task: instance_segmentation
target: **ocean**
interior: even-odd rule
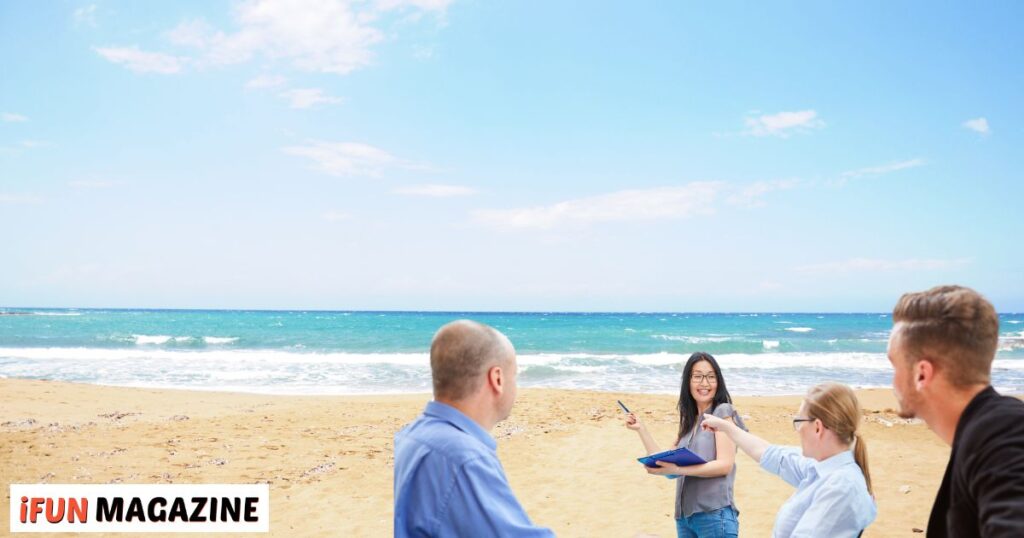
[[[430,392],[428,349],[433,332],[451,320],[469,318],[503,330],[517,348],[520,386],[678,394],[682,367],[691,352],[706,351],[718,358],[730,393],[741,395],[799,394],[815,383],[833,379],[860,388],[890,386],[892,370],[885,353],[892,318],[886,313],[817,314],[767,313],[506,313],[156,310],[0,308],[0,377],[55,380],[106,385],[283,394],[377,394]],[[1000,392],[1024,393],[1024,313],[1000,316],[1001,343],[993,368],[993,383]]]

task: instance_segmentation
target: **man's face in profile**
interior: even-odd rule
[[[897,322],[891,333],[888,348],[888,357],[893,367],[893,389],[899,407],[898,414],[901,418],[915,418],[917,411],[917,407],[921,397],[914,384],[913,375],[913,365],[903,345],[901,336],[902,330],[902,324]]]
[[[517,395],[517,371],[518,369],[516,355],[513,353],[512,357],[502,369],[504,388],[499,404],[500,406],[499,421],[504,420],[510,415]]]

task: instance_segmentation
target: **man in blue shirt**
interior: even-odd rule
[[[514,347],[505,336],[491,327],[467,319],[445,324],[434,337],[430,352],[434,397],[419,418],[395,435],[394,495],[395,499],[394,534],[396,538],[415,537],[554,536],[549,529],[534,526],[512,492],[496,453],[496,442],[488,433],[496,423],[508,417],[515,401],[517,367]]]

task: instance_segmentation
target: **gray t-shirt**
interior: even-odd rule
[[[677,479],[675,510],[675,518],[690,517],[695,513],[714,511],[728,506],[739,512],[735,504],[733,490],[736,468],[735,464],[726,476],[708,478],[683,476]],[[715,433],[708,431],[703,431],[700,426],[703,420],[703,414],[699,414],[694,430],[684,435],[676,448],[685,447],[708,462],[717,459]],[[722,403],[716,407],[712,413],[715,417],[726,418],[731,417],[740,428],[747,430],[741,418],[730,403]]]

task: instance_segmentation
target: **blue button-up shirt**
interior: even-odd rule
[[[862,471],[855,461],[851,451],[844,451],[820,462],[803,456],[798,448],[772,445],[766,450],[759,461],[762,468],[779,476],[798,489],[779,510],[773,530],[773,537],[855,537],[875,519],[877,512],[874,501],[868,492]]]
[[[395,538],[416,537],[478,537],[483,536],[506,537],[549,537],[554,535],[549,529],[534,526],[512,492],[496,452],[496,442],[483,428],[455,408],[438,402],[429,402],[423,414],[395,436],[394,496],[395,500],[394,533]]]

